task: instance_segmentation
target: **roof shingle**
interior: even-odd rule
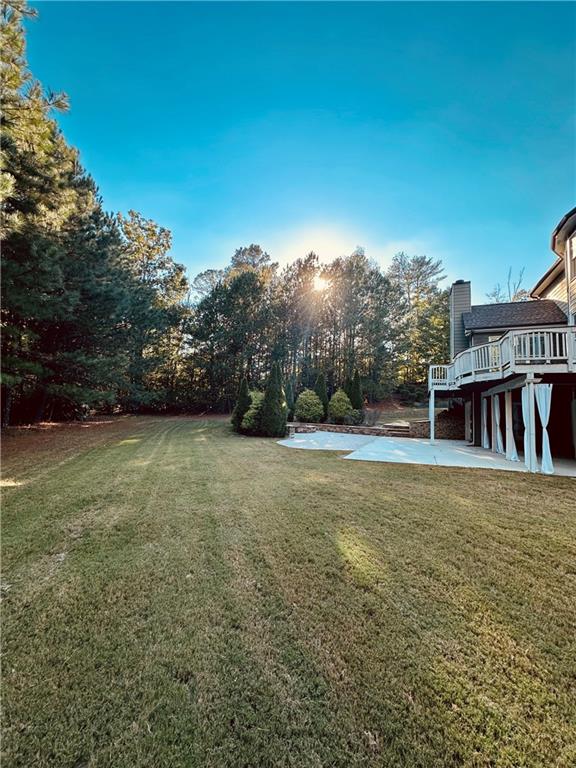
[[[542,326],[567,323],[567,319],[565,314],[556,302],[552,300],[533,300],[531,301],[477,305],[471,307],[471,311],[463,314],[463,322],[466,330],[493,329],[533,326]]]

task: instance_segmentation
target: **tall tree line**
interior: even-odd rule
[[[173,374],[174,356],[180,351],[183,308],[181,302],[188,289],[183,268],[169,257],[170,233],[132,211],[125,217],[105,214],[95,184],[80,164],[77,151],[66,143],[51,114],[68,106],[64,95],[46,93],[30,73],[25,58],[24,18],[35,15],[24,3],[12,0],[1,5],[2,174],[0,179],[2,258],[2,423],[81,416],[89,408],[158,406],[165,403]]]
[[[313,386],[319,373],[324,374],[330,394],[351,379],[356,369],[360,372],[364,391],[371,400],[383,399],[398,388],[412,388],[424,385],[429,363],[448,360],[448,294],[438,286],[443,276],[440,263],[427,257],[409,257],[401,252],[394,258],[389,269],[384,271],[361,250],[323,265],[313,252],[280,269],[258,245],[236,251],[229,268],[218,273],[202,273],[191,284],[197,291],[182,363],[183,376],[191,385],[189,407],[229,409],[243,376],[255,387],[261,386],[274,362],[280,363],[285,381],[289,381],[295,392]]]
[[[276,362],[294,392],[314,385],[317,375],[323,372],[330,393],[360,371],[364,392],[372,399],[382,398],[398,387],[410,387],[424,383],[428,364],[447,360],[447,294],[438,286],[443,276],[440,263],[425,257],[396,256],[386,272],[360,250],[324,265],[313,252],[280,269],[258,244],[236,249],[227,268],[206,270],[188,284],[184,268],[170,257],[171,233],[135,211],[116,215],[105,212],[96,186],[59,130],[53,114],[68,107],[65,95],[45,92],[29,71],[25,56],[24,18],[35,14],[22,1],[1,2],[2,171],[0,176],[2,259],[2,424],[76,417],[91,411],[113,410],[142,411],[226,411],[231,409],[240,380],[245,376],[252,387],[261,387]]]

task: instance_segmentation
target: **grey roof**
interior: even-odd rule
[[[542,326],[567,323],[566,315],[554,300],[531,300],[531,301],[477,305],[471,307],[471,311],[463,314],[463,322],[466,330],[493,329],[533,326]]]

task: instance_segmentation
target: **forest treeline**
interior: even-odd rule
[[[330,394],[358,369],[366,398],[378,400],[396,390],[411,394],[422,389],[429,364],[448,360],[448,305],[441,263],[424,256],[397,255],[385,271],[360,250],[324,265],[313,252],[282,268],[257,244],[237,248],[226,269],[205,271],[190,281],[183,266],[170,257],[171,233],[133,210],[124,215],[106,213],[96,185],[59,129],[54,114],[68,107],[65,95],[46,92],[29,71],[25,57],[24,17],[34,14],[23,2],[2,2],[2,66],[1,75],[2,115],[0,192],[2,204],[2,424],[80,417],[98,411],[230,411],[241,379],[246,376],[252,389],[261,387],[276,361],[295,392],[313,385],[319,371],[324,373]]]

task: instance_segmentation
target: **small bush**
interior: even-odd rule
[[[344,419],[344,423],[347,425],[352,425],[357,426],[362,424],[364,420],[364,414],[362,410],[358,409],[353,409]]]
[[[334,394],[330,400],[328,408],[329,418],[332,423],[339,424],[344,424],[346,417],[352,412],[352,406],[348,396],[343,389],[338,389]]]
[[[257,391],[250,392],[251,403],[242,420],[240,430],[243,434],[254,435],[259,434],[261,425],[261,414],[264,398],[264,393]]]
[[[318,423],[322,421],[324,417],[324,411],[322,403],[319,397],[313,390],[305,389],[298,397],[295,407],[295,417],[297,421],[304,422]]]

